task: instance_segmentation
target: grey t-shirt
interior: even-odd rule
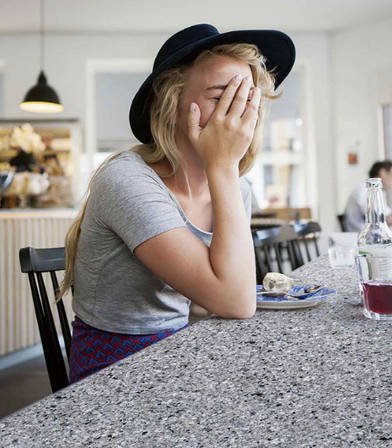
[[[213,234],[199,229],[186,219],[185,214],[175,196],[166,186],[152,168],[148,166],[138,154],[128,151],[108,163],[98,175],[93,184],[81,229],[75,264],[73,309],[76,315],[87,324],[105,331],[128,334],[150,334],[179,329],[188,323],[190,301],[165,283],[140,262],[134,254],[135,248],[150,238],[172,229],[185,226],[209,247]],[[251,209],[251,197],[249,183],[241,177],[241,189],[249,220]]]

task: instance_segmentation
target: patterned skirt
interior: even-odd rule
[[[72,324],[73,330],[71,346],[70,367],[69,379],[71,384],[76,382],[110,365],[135,353],[185,328],[189,327],[189,324],[178,330],[154,334],[142,335],[131,335],[107,332],[91,327],[76,316]]]

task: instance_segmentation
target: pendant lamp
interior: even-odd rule
[[[40,25],[40,41],[41,71],[38,78],[37,84],[32,87],[27,93],[23,101],[19,106],[24,111],[40,113],[57,113],[61,112],[65,109],[61,104],[58,96],[56,92],[52,87],[48,85],[46,77],[44,73],[44,0],[40,0],[40,7],[41,16]]]

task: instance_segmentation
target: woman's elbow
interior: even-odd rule
[[[256,311],[256,300],[254,299],[251,301],[249,300],[239,306],[238,302],[232,307],[228,307],[220,313],[216,313],[221,317],[231,319],[249,319],[253,317]]]
[[[246,310],[242,310],[236,318],[239,319],[251,319],[254,315],[256,311],[256,303],[255,305]]]

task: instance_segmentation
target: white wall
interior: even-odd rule
[[[155,55],[166,36],[161,36],[157,34],[142,36],[124,35],[104,36],[51,34],[46,37],[46,47],[45,70],[49,84],[53,86],[59,95],[66,110],[60,116],[64,118],[77,117],[83,121],[84,117],[85,95],[85,64],[88,59],[123,58],[144,58]],[[39,40],[37,35],[0,35],[0,59],[5,60],[5,116],[15,118],[26,118],[37,117],[39,114],[31,114],[21,111],[18,106],[27,90],[36,82],[39,72]],[[48,115],[48,118],[59,118],[59,115]]]
[[[119,34],[115,35],[84,35],[48,34],[46,40],[46,65],[45,69],[49,83],[56,89],[65,108],[62,117],[79,117],[83,124],[85,115],[85,64],[88,59],[121,58],[154,58],[159,48],[170,34],[158,34],[146,35]],[[326,33],[289,33],[296,44],[298,60],[307,66],[310,74],[306,100],[309,107],[308,125],[311,136],[309,150],[314,152],[315,174],[315,198],[318,190],[318,206],[316,205],[316,216],[327,234],[335,227],[335,220],[334,159],[331,124],[329,39]],[[39,41],[37,35],[0,34],[0,59],[5,60],[5,96],[4,117],[9,118],[30,118],[34,115],[19,110],[18,106],[27,90],[35,83],[39,70]]]
[[[4,116],[4,76],[2,72],[0,71],[0,118],[3,118]],[[0,70],[1,70],[1,66],[0,65]]]
[[[371,166],[375,161],[383,158],[381,143],[379,139],[378,124],[378,107],[381,101],[392,101],[392,18],[383,21],[359,27],[355,27],[331,34],[331,65],[333,124],[335,135],[335,146],[337,166],[337,197],[338,211],[343,212],[348,196],[356,183],[364,181]],[[347,153],[356,150],[359,154],[359,165],[349,166],[347,162]]]
[[[310,173],[314,179],[314,189],[311,193],[311,202],[313,206],[314,218],[319,221],[323,230],[321,245],[322,252],[327,249],[327,236],[337,228],[336,215],[336,199],[334,175],[335,165],[332,136],[331,121],[330,86],[330,58],[329,39],[326,33],[303,33],[293,35],[297,50],[297,61],[305,66],[309,75],[306,81],[305,97],[307,117],[305,116],[304,125],[307,129],[309,137],[307,157],[311,159],[307,169],[314,171]]]

